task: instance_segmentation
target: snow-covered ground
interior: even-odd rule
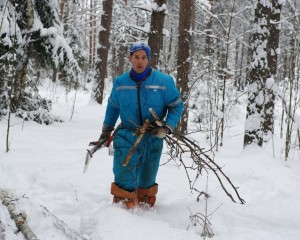
[[[117,205],[112,204],[112,197],[110,193],[110,185],[113,180],[112,167],[112,157],[108,155],[108,149],[102,149],[95,154],[87,172],[83,175],[83,169],[86,151],[89,142],[98,138],[100,133],[106,104],[102,106],[90,101],[90,95],[86,92],[77,92],[74,116],[70,121],[74,92],[66,96],[57,88],[54,98],[53,113],[62,117],[66,121],[48,126],[23,121],[18,118],[13,118],[10,133],[10,151],[5,154],[5,143],[7,127],[7,120],[0,121],[0,189],[8,192],[20,200],[16,201],[18,210],[27,212],[28,224],[40,240],[60,240],[69,239],[64,232],[55,225],[56,217],[62,221],[72,230],[82,236],[82,239],[105,240],[133,240],[137,239],[186,240],[201,239],[202,226],[190,220],[191,213],[205,213],[206,208],[214,235],[213,240],[300,240],[300,157],[295,154],[294,159],[286,161],[282,160],[281,146],[276,138],[263,149],[252,147],[242,150],[244,119],[243,112],[235,111],[232,126],[226,129],[224,145],[216,155],[215,160],[238,188],[240,194],[247,204],[233,203],[226,195],[213,174],[202,177],[203,191],[207,186],[209,197],[207,201],[202,197],[200,202],[196,202],[197,193],[191,193],[184,169],[179,167],[171,161],[161,166],[158,175],[159,192],[154,209],[138,209],[129,211]],[[12,240],[23,239],[20,233],[14,234],[16,229],[5,207],[0,204],[0,239]],[[44,95],[53,98],[50,88],[46,89]],[[162,163],[167,162],[168,157],[165,153],[162,158]],[[51,213],[45,212],[46,207]]]

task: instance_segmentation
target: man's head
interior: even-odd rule
[[[132,44],[130,48],[130,55],[131,55],[135,52],[139,50],[144,50],[147,56],[148,60],[151,60],[151,49],[147,43],[143,42],[136,42]]]
[[[133,43],[130,48],[130,52],[129,61],[131,62],[133,70],[138,73],[140,73],[144,72],[148,65],[151,58],[151,50],[149,46],[146,43],[142,42],[135,42],[137,43]]]

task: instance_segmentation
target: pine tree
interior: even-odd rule
[[[52,104],[39,96],[38,89],[38,75],[40,69],[52,69],[58,67],[65,75],[68,82],[75,85],[77,81],[77,75],[80,70],[77,61],[74,57],[72,50],[64,37],[57,9],[58,5],[57,0],[41,0],[37,1],[27,0],[28,1],[18,0],[14,1],[10,0],[5,3],[1,1],[0,6],[3,14],[2,17],[0,34],[1,62],[1,71],[5,84],[0,85],[0,96],[4,97],[3,101],[2,116],[7,112],[3,109],[8,109],[8,102],[10,102],[10,106],[9,110],[15,113],[19,116],[25,119],[32,119],[37,122],[48,124],[56,120],[48,114]],[[15,59],[15,62],[10,59]]]
[[[192,16],[194,16],[193,11],[195,11],[194,6],[194,0],[180,0],[180,8],[179,27],[178,48],[177,71],[177,83],[181,93],[182,98],[185,104],[185,108],[183,114],[183,115],[177,128],[178,132],[183,133],[187,133],[188,121],[188,107],[189,85],[189,77],[191,66],[190,58],[191,56],[191,35],[190,31],[192,24]]]
[[[155,3],[155,9],[153,6],[151,17],[151,22],[150,27],[149,38],[148,43],[152,51],[151,52],[151,61],[150,63],[152,68],[157,68],[157,67],[159,63],[160,53],[160,49],[162,49],[163,41],[163,31],[164,21],[165,15],[167,11],[166,6],[166,0],[156,0]]]
[[[101,28],[99,32],[99,41],[97,51],[96,71],[95,80],[95,86],[92,94],[94,99],[100,104],[102,104],[104,96],[104,92],[105,80],[107,77],[107,73],[108,53],[110,45],[109,43],[111,23],[112,22],[112,18],[113,0],[103,0],[103,12],[101,18]]]
[[[255,11],[254,29],[252,43],[252,58],[250,76],[249,82],[250,82],[248,94],[247,117],[245,125],[244,146],[249,145],[253,143],[259,146],[263,146],[264,135],[271,134],[273,133],[274,123],[273,119],[275,95],[273,91],[274,85],[275,84],[274,79],[277,73],[277,50],[279,42],[279,32],[278,23],[280,19],[281,4],[280,4],[275,0],[270,0],[267,5],[264,1],[258,1]]]

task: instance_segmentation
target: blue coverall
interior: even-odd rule
[[[123,166],[126,156],[138,137],[134,132],[138,127],[144,125],[146,118],[153,124],[155,121],[148,109],[151,108],[155,111],[160,119],[165,121],[166,125],[173,130],[180,119],[183,111],[183,103],[178,90],[175,85],[173,77],[153,69],[146,79],[139,83],[135,81],[129,71],[114,79],[113,88],[108,100],[105,118],[103,123],[103,127],[114,128],[119,116],[122,121],[116,132],[114,138],[114,157],[113,172],[115,177],[114,182],[121,188],[127,191],[131,192],[138,188],[146,189],[154,185],[156,178],[163,146],[163,140],[146,132],[126,168]]]

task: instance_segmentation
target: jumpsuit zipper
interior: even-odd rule
[[[137,89],[138,93],[137,91],[138,99],[138,106],[139,116],[140,122],[140,126],[143,126],[142,115],[141,106],[140,95],[140,91],[141,87],[140,89],[141,82],[138,82],[137,85]]]
[[[151,74],[152,72],[152,68],[151,70],[145,78],[140,81],[136,81],[133,76],[132,73],[129,73],[130,78],[134,81],[136,82],[137,86],[138,103],[138,107],[139,115],[140,126],[143,126],[144,125],[142,115],[141,102],[140,97],[141,99],[140,94],[140,88],[141,90],[140,86],[144,80],[145,81]]]

